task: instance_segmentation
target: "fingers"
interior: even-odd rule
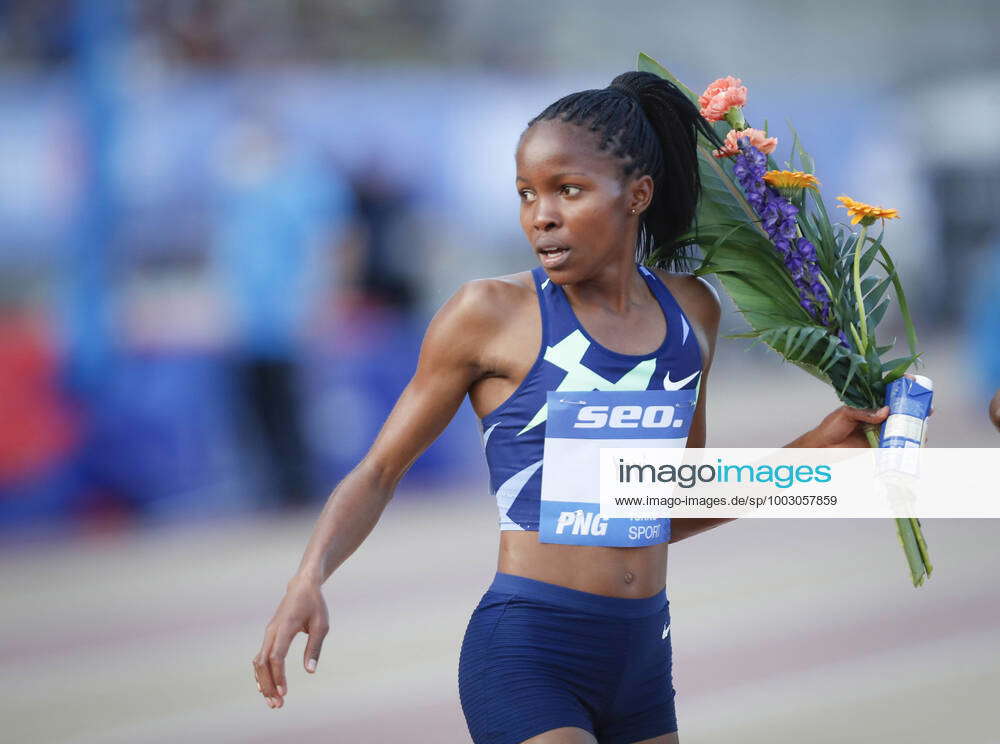
[[[311,626],[304,655],[304,663],[307,672],[314,673],[318,662],[323,642],[329,630],[328,622],[322,621]]]
[[[265,640],[259,652],[252,661],[258,689],[271,708],[279,708],[283,706],[283,699],[288,691],[285,667],[285,661],[291,642],[298,631],[289,631],[281,628],[275,629],[270,624],[265,631]],[[311,624],[308,629],[309,635],[304,658],[306,670],[311,673],[315,672],[323,642],[329,630],[328,622],[323,617]]]
[[[279,697],[278,702],[278,708],[283,704],[283,698],[287,693],[287,683],[285,673],[285,659],[291,642],[296,632],[290,632],[279,629],[275,637],[275,641],[267,658],[270,674]]]
[[[874,423],[883,421],[889,415],[889,406],[883,406],[876,410],[856,408],[844,405],[843,409],[848,417],[857,421]]]
[[[269,660],[274,646],[275,633],[269,625],[265,632],[265,639],[261,649],[251,662],[253,666],[258,685],[258,689],[265,698],[269,706],[273,708],[282,706],[281,696],[277,689],[271,673],[271,669]]]

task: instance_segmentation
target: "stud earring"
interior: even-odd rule
[[[635,208],[632,208],[630,211],[631,214],[634,215],[638,212],[637,211]]]

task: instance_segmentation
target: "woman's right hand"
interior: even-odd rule
[[[300,632],[306,632],[308,636],[303,662],[307,672],[314,674],[324,639],[329,629],[328,611],[319,584],[297,576],[289,584],[285,595],[265,629],[264,640],[260,650],[252,662],[258,689],[272,708],[281,708],[288,689],[285,673],[285,659],[292,640]]]

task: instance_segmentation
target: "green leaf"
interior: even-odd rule
[[[816,207],[819,212],[810,214],[815,223],[820,239],[811,241],[816,248],[820,262],[826,272],[831,274],[837,254],[837,244],[820,192],[809,189],[804,189],[811,201]]]
[[[790,153],[789,158],[786,162],[787,169],[793,171],[798,170],[795,165],[795,160],[796,150],[798,143],[798,136],[793,131],[793,140]],[[786,124],[790,123],[786,118]]]
[[[867,319],[870,337],[874,334],[875,329],[882,319],[890,303],[890,299],[886,299],[870,313]]]
[[[793,134],[794,140],[793,147],[797,149],[799,155],[802,162],[802,170],[813,175],[815,172],[815,164],[811,156],[806,152],[796,131],[790,121],[786,119],[786,123],[789,129]]]
[[[738,230],[753,230],[753,226],[743,222],[739,222],[729,230],[718,236],[705,251],[702,264],[710,264],[715,253],[719,246],[728,241]],[[712,239],[713,232],[710,229],[702,228],[699,233],[707,240]],[[723,227],[721,226],[712,226],[715,227]]]
[[[787,340],[783,355],[790,359],[807,359],[823,334],[823,329],[812,326],[803,326],[799,327],[790,327],[787,334]]]
[[[865,360],[867,364],[867,370],[872,370],[872,378],[877,380],[881,379],[881,364],[880,359],[874,346],[875,340],[873,331],[869,336],[869,345],[865,353]]]
[[[805,362],[793,361],[792,363],[799,367],[820,381],[825,384],[830,385],[831,381],[828,375],[814,365]]]
[[[881,240],[881,235],[878,239],[873,241],[873,245],[865,250],[862,255],[859,265],[860,272],[862,276],[866,274],[871,265],[871,264],[882,245]]]
[[[758,340],[764,342],[788,361],[795,363],[800,362],[812,366],[815,372],[826,373],[835,362],[842,361],[850,363],[850,352],[842,347],[837,339],[829,334],[826,329],[819,326],[800,324],[785,326],[778,326],[762,331],[758,334]],[[824,341],[827,348],[820,354]]]
[[[849,330],[853,339],[855,343],[856,348],[860,350],[863,346],[857,327],[853,322],[849,326]]]
[[[893,284],[899,303],[901,314],[903,318],[909,347],[912,354],[916,355],[917,339],[914,325],[909,311],[908,306],[900,279],[893,263],[887,251],[882,247],[881,254],[883,259],[879,263],[886,271],[888,275],[892,278]]]
[[[883,383],[887,385],[903,376],[912,364],[914,364],[922,354],[917,354],[897,360],[892,360],[899,363],[893,366],[883,379]]]
[[[741,311],[766,313],[779,318],[792,318],[804,320],[808,318],[801,306],[796,310],[790,303],[782,300],[773,289],[773,284],[769,284],[766,280],[751,276],[740,276],[726,272],[717,274],[721,283]],[[763,289],[770,286],[772,289]],[[797,300],[794,304],[798,306]]]
[[[891,284],[891,277],[887,277],[877,282],[874,289],[869,292],[865,292],[864,288],[864,284],[869,280],[867,279],[862,282],[862,287],[865,294],[865,298],[866,312],[877,304]]]
[[[867,294],[877,283],[878,279],[874,277],[868,277],[861,280],[861,290],[863,296]]]
[[[668,80],[672,82],[697,106],[699,96],[695,94],[682,83],[660,63],[650,56],[640,52],[638,56],[636,70],[641,71],[652,72],[660,77]]]
[[[817,366],[824,371],[831,365],[839,359],[835,353],[838,348],[842,348],[837,337],[833,336],[828,336],[827,343],[827,347],[819,361]]]
[[[843,398],[846,393],[847,389],[851,381],[857,372],[859,365],[852,359],[850,363],[849,373],[846,378],[842,387],[839,392],[839,395]]]

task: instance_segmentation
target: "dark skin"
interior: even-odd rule
[[[988,413],[991,422],[1000,432],[1000,390],[997,390],[989,405]]]
[[[292,640],[299,631],[309,634],[303,661],[317,660],[330,623],[320,587],[330,574],[353,553],[373,528],[404,472],[444,429],[468,394],[477,416],[484,417],[514,392],[536,359],[541,341],[541,319],[530,271],[467,282],[439,309],[426,332],[415,373],[366,456],[332,493],[320,515],[297,572],[266,629],[263,645],[252,662],[259,690],[272,707],[281,707],[288,686],[283,663]],[[623,179],[620,161],[596,148],[591,134],[565,122],[542,121],[527,130],[517,148],[517,190],[521,197],[521,225],[532,248],[555,240],[571,249],[559,266],[546,269],[551,280],[562,286],[579,320],[598,343],[623,354],[647,354],[658,348],[669,330],[654,296],[634,267],[634,251],[641,215],[650,206],[654,181],[646,174]],[[668,544],[636,548],[577,546],[539,543],[537,532],[501,532],[498,570],[597,594],[619,597],[648,597],[665,589]],[[722,307],[714,289],[700,277],[657,270],[688,318],[702,351],[703,369],[699,399],[686,444],[704,448],[708,377],[713,358]],[[867,447],[861,424],[883,422],[888,408],[873,412],[841,406],[827,415],[818,426],[795,439],[787,447]],[[579,728],[549,731],[529,740],[533,744],[590,744],[596,739]],[[679,519],[672,522],[672,543],[732,519]],[[678,741],[675,732],[636,744],[667,744]]]

